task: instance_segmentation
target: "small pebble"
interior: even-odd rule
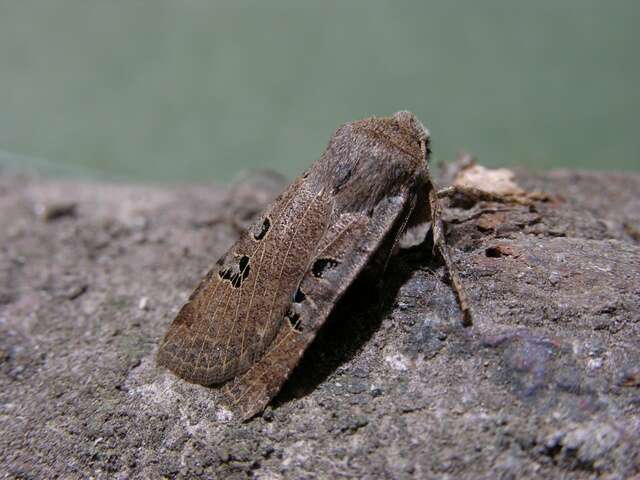
[[[377,387],[372,387],[370,391],[370,395],[375,398],[380,396],[383,394],[383,390],[381,388]]]
[[[601,358],[592,358],[587,361],[587,368],[590,370],[595,370],[601,368],[603,364],[603,359]]]
[[[88,289],[88,285],[84,284],[80,284],[78,285],[72,286],[66,293],[65,295],[68,300],[72,300],[72,301],[78,298],[84,294]]]
[[[149,301],[148,297],[142,297],[139,302],[138,306],[140,310],[147,311],[149,310]]]
[[[353,382],[355,383],[349,383],[346,385],[346,389],[349,393],[354,394],[359,394],[365,392],[367,389],[366,385],[362,383],[358,382]]]
[[[77,204],[74,202],[54,202],[50,203],[37,203],[34,207],[35,214],[44,221],[47,222],[59,219],[65,217],[72,217],[76,215]]]
[[[268,408],[263,412],[262,417],[266,422],[270,422],[273,421],[274,417],[274,416],[273,412],[271,408]]]

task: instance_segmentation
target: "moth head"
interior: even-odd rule
[[[400,127],[413,133],[418,140],[422,141],[428,141],[429,137],[429,132],[419,119],[411,112],[406,110],[402,110],[395,113],[392,117],[398,124]]]
[[[335,202],[346,211],[371,210],[381,201],[411,187],[415,182],[419,182],[425,171],[429,154],[429,133],[423,125],[410,111],[400,111],[389,117],[374,117],[342,125],[333,135],[320,161],[311,168],[307,180],[312,185],[326,186],[331,189]]]
[[[392,116],[393,120],[397,123],[401,130],[405,131],[419,143],[421,147],[425,161],[428,161],[431,153],[430,146],[430,134],[428,130],[416,116],[412,112],[405,110],[397,112]]]

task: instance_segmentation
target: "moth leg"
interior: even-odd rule
[[[459,276],[457,268],[451,259],[449,251],[444,235],[440,202],[438,200],[438,195],[435,189],[431,188],[428,194],[431,214],[434,249],[437,249],[445,264],[454,289],[456,293],[463,316],[463,323],[464,327],[472,325],[472,315],[470,307],[470,302],[462,281]]]
[[[223,387],[223,394],[232,410],[236,412],[242,421],[248,420],[263,410],[280,389],[298,363],[309,341],[306,334],[301,333],[296,330],[296,325],[291,325],[285,320],[273,342],[265,353],[249,370],[232,380]]]

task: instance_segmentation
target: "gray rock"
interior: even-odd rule
[[[0,472],[6,478],[395,478],[627,478],[640,473],[640,222],[640,176],[566,171],[520,177],[523,186],[551,193],[552,201],[532,206],[504,206],[489,210],[486,204],[445,209],[449,241],[473,302],[476,324],[467,330],[460,327],[458,308],[440,262],[432,258],[428,244],[402,250],[386,271],[382,308],[370,301],[370,283],[354,285],[287,384],[264,415],[241,425],[233,421],[217,390],[189,384],[154,365],[157,342],[201,276],[230,245],[238,233],[283,186],[281,179],[268,173],[246,178],[226,192],[216,187],[144,187],[0,177]],[[33,214],[36,205],[74,204],[74,213],[46,223]]]

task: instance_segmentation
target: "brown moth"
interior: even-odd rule
[[[388,118],[372,118],[343,125],[334,134],[321,158],[287,188],[266,210],[258,221],[243,234],[200,283],[169,328],[159,348],[158,363],[188,381],[208,386],[226,383],[222,391],[231,407],[244,421],[262,411],[281,388],[337,302],[364,267],[383,270],[401,235],[411,226],[431,221],[435,248],[444,260],[467,324],[471,318],[467,298],[445,244],[437,193],[428,169],[429,133],[411,112],[401,111]]]

